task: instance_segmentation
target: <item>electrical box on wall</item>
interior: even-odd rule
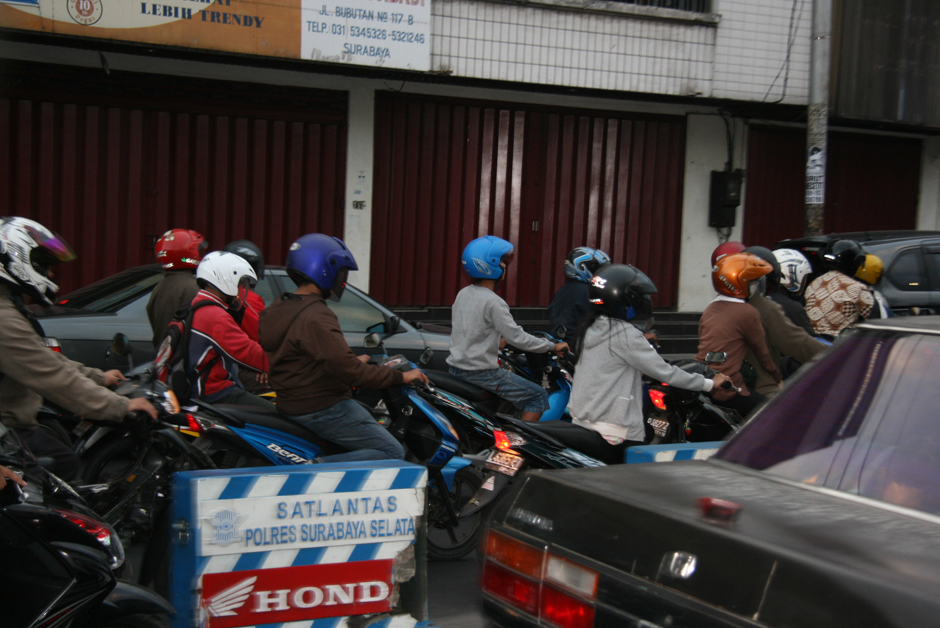
[[[732,171],[711,171],[711,180],[708,227],[729,228],[735,225],[736,208],[740,205],[741,197],[741,187],[744,174],[742,170]]]

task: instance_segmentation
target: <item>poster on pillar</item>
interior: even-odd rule
[[[0,27],[66,35],[316,61],[419,70],[430,70],[430,0],[342,0],[338,2],[307,0],[162,0],[158,1],[98,0],[0,0]]]

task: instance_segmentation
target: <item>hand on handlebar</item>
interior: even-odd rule
[[[120,370],[114,369],[113,370],[105,371],[103,374],[103,386],[109,387],[119,382],[126,381],[126,378]]]
[[[428,377],[421,369],[413,369],[403,373],[404,383],[406,384],[410,384],[418,380],[426,386],[430,384]]]
[[[733,389],[739,393],[741,389],[734,386],[730,378],[726,375],[721,373],[717,373],[712,379],[715,389]]]
[[[157,410],[150,402],[143,398],[134,398],[129,400],[127,410],[127,414],[129,415],[135,412],[143,412],[150,416],[152,420],[157,420],[158,416]]]
[[[565,342],[562,342],[554,344],[553,351],[558,357],[564,357],[565,353],[570,351],[569,345]]]
[[[8,479],[23,487],[24,487],[28,484],[16,473],[0,464],[0,489],[5,488],[7,479]]]

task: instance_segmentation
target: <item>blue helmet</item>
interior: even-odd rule
[[[464,269],[470,277],[477,279],[500,279],[504,273],[501,266],[502,258],[513,251],[513,245],[504,239],[491,235],[487,235],[471,241],[465,248],[462,255],[462,264]]]
[[[358,270],[358,266],[352,254],[341,239],[323,234],[314,233],[302,236],[290,246],[286,262],[288,274],[313,283],[323,292],[323,296],[329,298],[332,292],[335,300],[339,299],[345,287],[346,279],[349,270]]]
[[[593,277],[599,269],[611,263],[610,257],[602,250],[584,246],[573,249],[567,256],[564,263],[565,274],[567,278],[574,279],[586,283],[590,283]]]

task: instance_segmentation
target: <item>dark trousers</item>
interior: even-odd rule
[[[26,428],[16,428],[16,432],[26,447],[39,459],[41,465],[63,480],[71,482],[79,478],[81,460],[72,449],[63,443],[45,428],[40,426],[32,429]]]

